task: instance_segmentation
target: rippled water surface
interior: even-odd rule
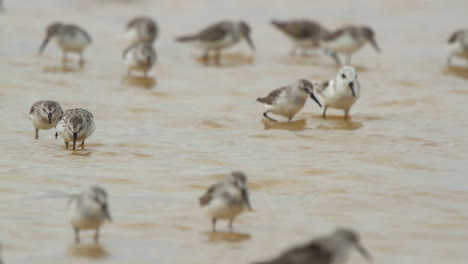
[[[466,26],[467,1],[181,1],[5,0],[6,13],[0,16],[0,236],[5,263],[246,263],[271,257],[285,248],[344,225],[359,230],[376,263],[464,263],[468,257],[468,178],[466,174],[468,145],[468,72],[461,66],[446,69],[446,40],[455,29]],[[373,27],[383,52],[379,55],[368,46],[353,57],[362,87],[362,96],[351,111],[352,119],[346,123],[341,120],[342,111],[329,110],[330,119],[322,120],[320,109],[310,101],[291,124],[273,124],[262,121],[263,107],[254,99],[301,77],[317,82],[332,78],[337,70],[328,57],[288,58],[290,44],[284,36],[269,25],[270,18],[287,19],[297,17],[313,18],[332,28],[351,23],[368,24]],[[210,221],[197,204],[197,199],[208,186],[233,169],[242,169],[249,175],[253,212],[241,215],[235,222],[235,233],[210,234]],[[43,99],[58,100],[64,108],[84,107],[94,114],[97,128],[84,150],[65,150],[63,142],[53,138],[54,131],[40,131],[40,140],[34,140],[34,130],[26,114],[33,102]],[[196,31],[210,23],[224,18],[245,19],[251,24],[257,51],[254,59],[244,42],[226,53],[223,68],[205,67],[197,61],[198,52],[172,40],[175,36]],[[81,246],[73,246],[73,233],[66,219],[64,194],[77,192],[92,184],[104,185],[109,192],[114,222],[103,226],[100,246],[92,245],[92,234],[83,234]],[[148,14],[156,18],[162,32],[157,42],[158,64],[151,72],[152,79],[125,79],[121,53],[125,46],[123,31],[126,21],[137,14]],[[41,56],[36,55],[47,24],[57,19],[83,25],[95,40],[85,54],[87,63],[84,69],[60,69],[60,50],[52,43]],[[349,263],[365,263],[356,253]],[[218,227],[226,232],[228,223],[220,222]]]

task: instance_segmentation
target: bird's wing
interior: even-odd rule
[[[457,39],[459,35],[459,33],[460,35],[462,31],[461,30],[457,30],[459,31],[455,31],[450,37],[449,36],[448,43],[454,43]]]
[[[136,44],[133,44],[127,47],[122,53],[122,58],[125,58],[128,52],[134,48],[136,46],[140,44],[138,43],[134,43]]]
[[[300,20],[300,21],[287,22],[283,23],[279,22],[273,22],[273,24],[279,28],[281,30],[288,35],[297,39],[303,39],[310,38],[316,36],[318,36],[321,30],[321,26],[316,23],[311,21],[304,21]]]
[[[330,80],[328,80],[323,82],[317,86],[316,90],[321,96],[329,86],[330,85],[332,81]]]
[[[281,255],[277,258],[269,262],[264,262],[270,264],[301,264],[305,263],[316,264],[328,264],[332,263],[332,256],[330,252],[318,244],[314,241],[313,241],[305,245],[294,247],[288,250]]]
[[[40,101],[35,103],[31,106],[29,113],[29,115],[33,114],[36,106],[40,104]]]
[[[230,22],[223,21],[212,25],[199,32],[197,36],[200,41],[216,41],[222,39],[228,32],[227,28],[228,27],[224,26]]]
[[[216,185],[211,186],[202,197],[199,198],[199,202],[202,207],[208,205],[212,199],[213,198],[213,194],[215,191],[218,184],[214,184]]]
[[[71,24],[69,25],[65,25],[74,31],[77,32],[81,32],[85,37],[88,41],[90,44],[92,41],[92,39],[90,35],[86,30],[81,27],[76,25]]]
[[[324,40],[327,41],[331,41],[336,39],[340,37],[348,31],[350,30],[350,27],[343,27],[328,34],[324,36]]]
[[[259,102],[271,105],[272,104],[273,104],[276,99],[277,98],[279,97],[281,93],[287,89],[288,88],[287,86],[285,87],[278,88],[270,92],[270,93],[267,97],[259,98],[256,100]]]

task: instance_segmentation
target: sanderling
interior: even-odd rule
[[[65,145],[68,150],[69,141],[73,141],[73,149],[75,149],[76,141],[82,141],[82,149],[84,149],[84,144],[85,140],[93,134],[95,130],[95,124],[92,113],[84,109],[80,108],[76,108],[74,109],[70,109],[66,111],[62,119],[57,123],[56,128],[57,133],[64,139]]]
[[[233,222],[236,216],[238,216],[245,209],[252,211],[249,199],[249,194],[247,186],[247,179],[245,173],[238,171],[233,171],[227,176],[225,180],[210,187],[203,196],[198,199],[202,207],[207,206],[207,211],[212,220],[212,231],[216,233],[216,223],[217,219],[229,219],[229,228],[232,233],[233,229]]]
[[[346,55],[346,65],[350,65],[351,61],[351,55],[363,47],[366,43],[370,42],[371,44],[377,52],[380,52],[380,49],[376,41],[374,31],[370,27],[366,26],[348,26],[337,30],[331,33],[324,37],[322,44],[334,59],[337,65],[342,65],[337,54],[341,53]]]
[[[152,18],[144,16],[139,16],[132,19],[127,23],[126,28],[126,37],[131,41],[131,45],[135,44],[139,42],[143,42],[151,44],[155,41],[158,36],[158,27],[156,23]]]
[[[346,120],[349,114],[350,109],[359,97],[360,95],[360,84],[357,78],[358,76],[356,71],[353,67],[349,66],[344,66],[340,70],[336,76],[335,80],[326,81],[320,85],[316,90],[323,100],[324,106],[323,117],[325,120],[327,108],[329,107],[337,109],[341,109],[345,111],[344,119]]]
[[[221,50],[232,46],[237,43],[242,39],[245,39],[253,52],[255,47],[251,39],[250,34],[251,31],[249,25],[243,21],[235,22],[223,21],[218,23],[217,23],[210,26],[193,35],[178,37],[175,41],[190,43],[194,45],[198,48],[204,50],[203,60],[205,63],[209,63],[209,54],[211,50],[214,54],[214,59],[216,64],[220,64],[220,52]]]
[[[2,252],[2,245],[0,242],[0,264],[1,264],[5,263],[3,262],[1,252],[2,254],[1,250]]]
[[[68,215],[70,223],[74,230],[76,243],[80,243],[79,230],[95,230],[94,240],[97,244],[99,240],[99,229],[105,220],[111,221],[112,220],[110,215],[108,199],[106,191],[102,187],[96,186],[92,186],[87,190],[79,194],[72,196],[68,203]]]
[[[458,57],[466,59],[468,63],[468,29],[460,29],[462,30],[458,30],[452,34],[448,40],[450,52],[447,61],[447,63],[450,67],[453,57]]]
[[[289,123],[291,121],[295,114],[301,110],[305,104],[307,99],[309,96],[321,107],[320,103],[317,99],[314,94],[314,88],[313,84],[308,81],[304,79],[300,79],[292,85],[287,86],[275,89],[266,97],[261,98],[257,98],[257,101],[263,103],[267,111],[263,113],[264,117],[272,121],[276,122],[276,120],[272,118],[267,115],[269,112],[288,118]]]
[[[320,48],[321,42],[322,39],[329,34],[330,34],[328,30],[324,28],[321,24],[311,20],[295,20],[284,22],[273,20],[271,23],[277,28],[285,34],[293,43],[293,48],[290,53],[291,56],[296,55],[297,50],[302,49],[302,56],[307,55],[307,50]]]
[[[368,251],[364,248],[360,242],[360,238],[356,232],[350,229],[344,228],[339,228],[331,234],[327,236],[320,237],[309,242],[289,249],[276,258],[265,262],[257,262],[254,264],[342,264],[346,263],[353,248],[357,250],[364,258],[370,262],[372,258]]]
[[[67,53],[78,53],[79,57],[79,64],[81,68],[84,64],[83,50],[90,44],[92,40],[89,34],[82,28],[78,26],[70,24],[63,24],[59,22],[56,22],[51,24],[47,27],[46,36],[39,49],[39,53],[42,53],[48,43],[50,39],[55,38],[58,45],[62,50],[63,54],[62,61],[62,67],[65,67],[67,60]]]
[[[147,77],[147,74],[154,64],[156,60],[156,52],[153,47],[151,43],[140,42],[129,47],[123,52],[123,56],[124,60],[128,67],[128,76],[130,76],[132,71],[137,70],[143,71],[145,77]]]
[[[33,104],[30,109],[29,114],[29,118],[32,122],[35,129],[35,139],[39,139],[39,129],[45,130],[50,129],[55,127],[57,123],[62,119],[63,115],[63,111],[59,103],[55,101],[43,100],[44,101],[39,101]]]

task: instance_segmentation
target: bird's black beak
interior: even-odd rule
[[[76,145],[77,135],[76,131],[74,134],[73,132],[73,149],[75,149]]]
[[[56,131],[55,135],[55,139],[59,138],[58,137],[58,133]]]
[[[245,39],[252,51],[255,52],[255,46],[250,36],[250,33],[243,33]]]
[[[243,188],[241,192],[242,192],[242,197],[244,201],[244,202],[249,210],[252,211],[253,211],[253,210],[250,203],[249,196],[248,192],[246,188]]]
[[[321,103],[319,101],[314,94],[314,92],[312,92],[311,91],[310,96],[319,106],[320,107],[322,107]]]
[[[52,121],[51,117],[52,119],[52,114],[50,113],[48,113],[48,121],[50,125]]]
[[[349,85],[350,88],[352,92],[353,97],[355,97],[354,82],[350,82]]]
[[[42,53],[47,45],[50,39],[50,35],[47,35],[43,41],[39,49],[39,54],[43,54]]]
[[[372,262],[372,257],[368,251],[361,245],[360,244],[356,244],[355,246],[357,250],[367,261]]]
[[[381,52],[381,50],[379,46],[374,38],[371,38],[370,40],[371,44],[375,50],[379,53]]]
[[[112,219],[110,214],[109,209],[107,205],[108,204],[103,204],[102,207],[102,209],[106,219],[111,222],[112,222]]]

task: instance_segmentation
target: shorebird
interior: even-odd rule
[[[307,50],[320,48],[321,40],[326,36],[330,34],[328,30],[324,28],[321,24],[311,20],[294,20],[282,22],[274,20],[270,23],[286,35],[293,43],[293,47],[290,53],[291,57],[295,55],[299,49],[302,49],[302,54],[303,56],[307,55]]]
[[[240,40],[245,39],[253,52],[255,47],[251,39],[250,34],[251,31],[249,25],[243,21],[236,22],[226,21],[222,21],[208,27],[193,35],[184,36],[176,38],[176,41],[180,42],[193,44],[196,47],[204,51],[203,60],[207,64],[210,60],[209,53],[212,52],[214,53],[213,57],[216,64],[220,65],[220,53],[222,49],[228,48],[240,42]]]
[[[362,48],[366,43],[370,43],[378,53],[380,49],[376,41],[374,31],[370,27],[366,26],[348,26],[337,30],[328,35],[324,37],[322,44],[334,59],[337,65],[342,65],[337,54],[344,54],[346,57],[346,65],[350,65],[351,59],[352,54]]]
[[[358,76],[356,71],[353,67],[349,66],[345,66],[340,69],[334,80],[324,81],[316,90],[318,94],[322,97],[324,105],[323,117],[325,120],[327,108],[331,107],[332,108],[344,110],[344,119],[346,120],[349,114],[350,109],[360,96],[360,84],[358,80],[357,81]]]
[[[212,231],[216,233],[216,223],[217,219],[229,219],[229,228],[232,233],[233,229],[233,222],[235,218],[246,209],[252,211],[249,199],[249,194],[247,186],[247,177],[243,172],[237,171],[233,171],[227,176],[225,180],[210,187],[203,196],[199,198],[199,202],[202,207],[207,207],[207,211],[212,220]]]
[[[68,53],[77,53],[79,56],[79,64],[81,68],[84,64],[84,60],[83,53],[85,49],[92,41],[90,35],[82,28],[78,26],[70,24],[63,24],[59,22],[56,22],[51,24],[47,27],[45,39],[43,41],[40,47],[39,51],[40,55],[44,50],[48,43],[50,39],[56,39],[57,44],[61,48],[63,53],[62,62],[62,67],[65,67],[68,59],[67,56]]]
[[[320,103],[317,99],[314,94],[314,88],[313,84],[308,81],[304,79],[300,79],[292,85],[287,86],[275,89],[266,97],[261,98],[257,98],[257,101],[264,104],[264,105],[267,110],[263,114],[264,117],[272,121],[276,122],[276,120],[272,118],[267,115],[269,112],[288,118],[289,123],[295,115],[302,109],[305,104],[307,99],[309,96],[321,107]]]
[[[290,248],[274,259],[263,262],[257,262],[253,264],[343,264],[347,262],[352,249],[356,249],[364,258],[370,262],[372,258],[368,251],[364,248],[360,242],[360,239],[357,233],[351,229],[339,228],[329,235],[318,238],[304,244]]]
[[[74,230],[76,243],[80,243],[80,238],[79,234],[80,230],[95,230],[94,240],[97,244],[99,240],[99,230],[102,224],[107,220],[112,221],[110,214],[107,193],[102,187],[96,186],[92,186],[87,190],[77,195],[72,196],[68,203],[68,215],[70,223]]]
[[[63,111],[59,103],[55,101],[45,100],[39,101],[34,103],[31,107],[29,113],[29,118],[32,122],[35,129],[35,139],[39,139],[39,129],[45,130],[50,129],[55,127],[58,122],[62,119],[63,115]]]
[[[450,67],[453,57],[459,57],[464,59],[468,61],[468,29],[461,29],[456,31],[452,34],[448,40],[450,52],[447,61],[447,63]]]
[[[140,42],[135,44],[134,44],[129,47],[123,52],[123,56],[124,60],[128,67],[128,71],[127,75],[130,76],[132,71],[136,70],[143,71],[145,77],[147,77],[148,72],[154,64],[156,60],[156,52],[153,47],[151,43]]]
[[[0,242],[0,264],[3,264],[4,263],[2,259],[1,250],[2,252],[2,246]],[[1,5],[1,1],[0,3]]]
[[[155,41],[158,36],[159,31],[156,22],[152,18],[144,16],[137,16],[129,21],[126,26],[126,36],[130,41],[132,45],[141,42],[143,42],[151,44]]]
[[[73,141],[73,149],[75,149],[76,141],[82,141],[82,149],[84,149],[84,144],[85,140],[93,134],[95,130],[95,124],[92,113],[82,108],[76,108],[74,109],[70,109],[66,111],[62,119],[57,123],[56,128],[57,133],[64,139],[65,145],[68,150],[69,141]]]

